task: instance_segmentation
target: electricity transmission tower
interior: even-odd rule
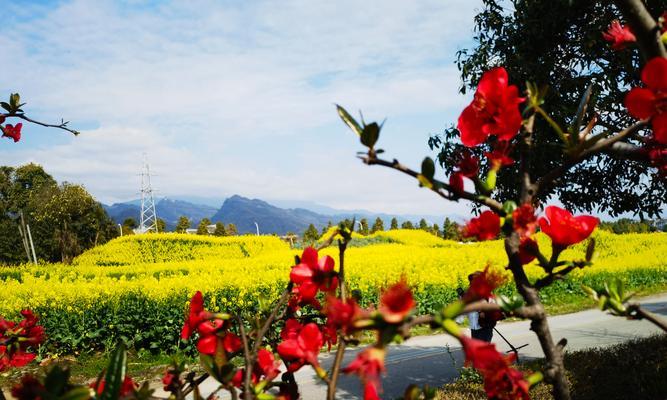
[[[158,232],[157,223],[157,217],[153,190],[151,184],[151,179],[150,168],[147,159],[146,154],[144,154],[141,176],[141,205],[140,224],[138,228],[134,230],[137,233]]]

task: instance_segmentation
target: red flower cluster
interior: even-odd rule
[[[301,368],[304,364],[310,364],[319,372],[320,369],[317,357],[324,343],[322,334],[317,324],[313,323],[309,323],[304,326],[295,319],[288,319],[281,333],[282,342],[277,347],[278,352],[287,367],[289,372],[294,372]]]
[[[654,141],[647,144],[643,149],[646,153],[651,165],[657,169],[660,176],[667,177],[667,146],[658,143]]]
[[[473,218],[466,224],[463,230],[463,237],[475,237],[481,241],[495,239],[500,231],[500,217],[492,211],[488,210],[481,213],[479,217]]]
[[[354,322],[366,316],[366,312],[362,309],[353,298],[350,298],[345,301],[333,296],[328,296],[323,312],[327,317],[327,327],[334,332],[338,330],[342,331],[344,335],[350,335],[354,330]]]
[[[464,189],[463,176],[472,179],[477,177],[479,170],[479,160],[468,152],[463,152],[462,157],[457,166],[457,170],[453,172],[449,179],[449,183],[452,189],[456,193],[461,193]]]
[[[275,359],[273,353],[265,349],[260,349],[257,355],[257,360],[253,368],[251,375],[251,381],[254,386],[262,380],[271,381],[277,377],[280,372],[279,368],[280,362]],[[238,369],[234,376],[232,382],[237,387],[242,387],[245,375],[245,369]]]
[[[320,306],[315,298],[319,290],[328,293],[335,292],[338,283],[338,279],[334,270],[334,261],[332,257],[328,256],[324,256],[318,259],[318,253],[316,249],[309,247],[304,250],[298,265],[292,267],[290,274],[290,279],[295,285],[293,291],[296,301],[300,304],[307,303],[319,308]]]
[[[379,394],[381,385],[380,380],[380,375],[385,372],[384,359],[385,361],[385,350],[377,347],[369,347],[359,353],[355,359],[346,367],[342,371],[348,374],[353,373],[358,375],[364,385],[364,400],[379,400]]]
[[[490,270],[490,266],[488,264],[484,270],[484,271],[476,273],[473,278],[468,289],[463,298],[464,302],[472,302],[477,300],[493,298],[493,290],[502,285],[505,281],[505,277],[496,270]]]
[[[529,384],[524,378],[522,373],[510,367],[515,359],[515,354],[504,356],[497,351],[494,344],[479,340],[461,336],[460,338],[466,358],[466,362],[478,370],[484,378],[484,388],[489,398],[501,400],[530,399],[529,392]]]
[[[137,386],[130,376],[127,375],[126,374],[120,389],[120,397],[124,397],[129,395],[133,393]],[[104,390],[105,382],[104,378],[101,378],[98,383],[92,382],[89,386],[94,389],[98,396],[101,395]]]
[[[667,144],[667,59],[662,57],[657,57],[652,59],[647,63],[642,71],[641,76],[642,82],[647,86],[642,88],[636,87],[631,89],[625,99],[625,105],[631,116],[640,119],[652,118],[652,125],[655,139],[658,143]]]
[[[27,352],[28,348],[37,346],[43,342],[45,338],[43,326],[37,325],[39,319],[29,310],[24,310],[20,312],[24,319],[18,323],[6,320],[0,317],[0,371],[13,367],[23,367],[35,358],[35,354]]]
[[[380,303],[378,309],[379,312],[387,323],[394,324],[401,323],[411,312],[415,308],[416,304],[410,289],[405,281],[401,281],[396,283],[385,290],[380,297]]]
[[[603,38],[607,41],[611,43],[612,49],[617,50],[621,50],[625,48],[628,44],[636,42],[636,37],[632,32],[629,27],[622,25],[618,20],[614,20],[610,25],[607,31],[602,33]]]
[[[203,308],[203,294],[199,291],[191,298],[189,313],[187,317],[180,337],[185,340],[189,338],[195,331],[199,333],[199,340],[197,344],[197,349],[203,354],[212,355],[220,355],[238,352],[242,345],[240,339],[234,333],[227,332],[228,324],[223,319],[214,319],[214,315]]]
[[[596,227],[599,221],[597,218],[585,215],[575,217],[568,211],[556,206],[548,206],[545,210],[546,217],[540,217],[539,222],[541,230],[551,238],[553,246],[563,248],[580,242],[588,238]]]
[[[1,128],[2,128],[2,137],[6,137],[14,140],[14,142],[18,142],[20,140],[21,136],[22,123],[19,123],[15,125],[15,126],[11,124],[6,124],[4,127],[0,127]],[[0,123],[4,122],[4,116],[3,119]]]
[[[537,223],[537,218],[533,206],[526,203],[517,208],[512,214],[513,224],[514,230],[519,233],[521,240],[519,248],[519,257],[522,264],[528,264],[534,260],[539,249],[536,241],[530,237],[536,231]]]
[[[518,132],[522,123],[522,119],[518,106],[524,99],[519,97],[517,86],[508,84],[508,75],[504,67],[497,67],[484,73],[480,81],[472,103],[465,108],[458,120],[458,128],[461,134],[461,141],[465,146],[473,147],[482,143],[491,135],[495,135],[502,140],[511,140]]]
[[[509,155],[512,149],[509,141],[499,140],[494,146],[492,152],[485,152],[485,155],[489,161],[492,169],[497,171],[502,167],[513,165],[515,161]]]

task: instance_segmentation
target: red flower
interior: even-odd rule
[[[575,217],[568,211],[556,206],[550,206],[545,209],[546,218],[541,216],[539,223],[541,230],[550,237],[554,246],[565,248],[566,247],[580,242],[588,238],[596,227],[599,221],[597,218],[585,215]]]
[[[655,140],[660,143],[667,144],[667,59],[662,57],[657,57],[650,60],[645,66],[641,74],[641,78],[646,87],[642,88],[634,87],[628,94],[625,99],[625,105],[631,115],[636,118],[641,119],[652,118],[652,124]]]
[[[385,350],[375,347],[368,347],[359,353],[355,359],[346,367],[342,371],[347,374],[352,373],[357,374],[365,386],[364,393],[364,400],[379,399],[378,394],[380,386],[380,375],[385,372],[385,368],[384,364],[385,358]]]
[[[210,313],[204,310],[203,303],[203,296],[201,292],[197,291],[190,301],[189,312],[184,325],[182,329],[181,336],[183,340],[187,339],[197,330],[198,326],[210,317]]]
[[[176,371],[172,370],[167,370],[162,378],[163,390],[167,392],[172,392],[176,391],[178,387],[182,386],[183,382],[181,380],[179,375]]]
[[[130,376],[126,375],[121,386],[119,395],[122,397],[129,395],[134,391],[137,386]],[[104,378],[101,378],[96,388],[95,386],[95,382],[92,382],[89,386],[94,389],[98,396],[101,395],[104,390],[105,382]]]
[[[466,176],[464,177],[472,178],[477,176],[479,171],[479,160],[467,151],[463,153],[462,158],[458,164],[458,168],[461,175]]]
[[[513,211],[512,215],[513,225],[514,230],[518,232],[520,236],[524,237],[532,234],[535,232],[537,225],[537,218],[535,214],[535,210],[533,206],[528,203],[523,204]]]
[[[300,302],[313,302],[318,291],[329,292],[335,291],[338,282],[334,270],[334,260],[329,256],[324,256],[318,259],[318,254],[316,249],[309,247],[304,250],[299,264],[293,267],[290,273],[290,279],[295,285],[294,291]]]
[[[653,141],[645,146],[643,150],[646,154],[652,166],[658,169],[659,175],[663,177],[667,177],[667,146],[658,143]]]
[[[197,344],[197,348],[201,354],[213,355],[220,354],[223,350],[227,354],[234,353],[240,350],[242,346],[241,340],[234,334],[230,332],[226,332],[227,327],[225,322],[221,320],[213,320],[211,321],[207,321],[199,325],[198,330],[199,330],[200,338]]]
[[[506,71],[502,66],[485,72],[480,81],[472,103],[465,108],[458,120],[458,128],[461,134],[461,141],[465,146],[472,147],[482,143],[491,135],[495,135],[502,140],[510,140],[516,135],[522,124],[522,119],[518,106],[523,100],[518,95],[518,88],[513,85],[508,85],[508,76]]]
[[[45,337],[44,330],[42,326],[37,325],[38,319],[31,310],[22,310],[21,313],[24,319],[17,323],[0,318],[0,358],[0,372],[10,367],[23,367],[34,359],[36,355],[25,351],[32,347],[37,346],[43,342]]]
[[[460,337],[466,358],[466,363],[470,364],[480,372],[484,378],[484,388],[489,398],[500,399],[530,399],[528,391],[529,387],[528,383],[524,378],[522,373],[510,367],[515,358],[514,354],[504,356],[497,351],[494,344],[475,339],[469,338],[465,336]]]
[[[627,45],[631,43],[636,42],[636,37],[632,32],[629,27],[623,25],[617,20],[611,21],[611,23],[607,31],[602,33],[604,39],[612,44],[612,49],[616,50],[620,50],[624,49]]]
[[[306,364],[311,364],[316,370],[320,369],[317,357],[323,344],[323,337],[316,323],[309,323],[297,332],[293,331],[288,333],[289,338],[280,343],[277,348],[279,354],[285,363],[289,372],[294,372]]]
[[[469,288],[464,296],[464,301],[471,302],[482,299],[488,299],[493,296],[492,291],[504,283],[505,277],[496,270],[490,270],[490,266],[488,264],[483,271],[471,274],[472,278]]]
[[[528,264],[533,261],[536,257],[536,255],[539,250],[537,242],[529,237],[526,237],[521,240],[519,248],[519,258],[522,265]]]
[[[488,210],[481,213],[479,217],[471,219],[466,225],[463,230],[463,237],[476,237],[479,241],[495,239],[500,231],[500,217],[492,211]]]
[[[262,380],[271,381],[277,377],[280,372],[279,368],[280,362],[275,359],[273,353],[265,349],[260,349],[257,355],[257,361],[254,366],[251,376],[251,382],[255,385]],[[242,387],[245,375],[245,369],[239,369],[234,376],[232,382],[237,387]]]
[[[40,383],[38,379],[31,375],[25,375],[21,377],[21,382],[13,387],[11,391],[12,396],[18,400],[41,400],[42,396],[45,392],[45,387]]]
[[[512,149],[510,145],[509,141],[499,140],[494,146],[492,151],[484,153],[491,165],[492,169],[497,171],[502,167],[509,166],[514,164],[514,160],[509,155]]]
[[[459,172],[455,172],[450,175],[449,182],[449,184],[451,188],[454,193],[462,193],[464,190],[464,186],[463,177],[461,173]]]
[[[364,314],[361,308],[353,298],[350,298],[345,301],[333,296],[329,296],[323,311],[327,318],[327,326],[331,327],[335,330],[341,330],[344,335],[350,335],[354,330],[354,322],[361,318],[363,318]]]
[[[31,353],[27,353],[21,350],[10,351],[7,346],[0,346],[0,372],[10,367],[18,368],[26,365],[35,359],[36,355]]]
[[[4,125],[2,137],[6,137],[10,138],[14,140],[14,142],[18,142],[20,140],[21,136],[22,123],[19,123],[14,126],[11,124]]]
[[[386,289],[381,295],[378,310],[386,322],[392,324],[396,324],[402,322],[414,308],[416,304],[410,289],[404,281],[400,281]]]

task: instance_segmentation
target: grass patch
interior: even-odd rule
[[[651,400],[667,398],[667,335],[663,334],[627,342],[604,348],[589,349],[565,353],[565,364],[568,378],[570,382],[573,400],[603,399],[608,400]],[[444,386],[435,399],[442,400],[478,400],[486,399],[481,380],[476,374],[466,371],[458,381]],[[531,390],[531,399],[536,400],[552,400],[550,384],[539,384]],[[520,365],[520,369],[527,371],[534,371],[541,368],[543,360],[538,360]]]

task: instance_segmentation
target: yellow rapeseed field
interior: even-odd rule
[[[231,304],[242,306],[260,292],[266,295],[277,294],[286,282],[294,258],[301,250],[292,249],[278,238],[269,236],[245,236],[218,238],[173,234],[124,236],[91,250],[76,258],[72,265],[54,264],[0,268],[0,278],[4,279],[3,294],[0,298],[0,315],[12,315],[22,308],[69,307],[79,312],[94,306],[102,298],[106,300],[131,292],[142,293],[151,299],[164,300],[176,293],[194,293],[197,289],[211,294],[232,288],[236,298],[216,298],[219,307]],[[420,230],[394,230],[371,235],[391,242],[349,248],[346,254],[346,270],[350,285],[364,293],[376,293],[378,288],[404,277],[419,291],[429,287],[453,288],[463,283],[468,273],[482,268],[488,263],[498,267],[504,266],[505,261],[502,240],[474,243],[461,243],[446,241]],[[649,269],[667,273],[667,234],[637,234],[615,235],[598,230],[594,235],[597,242],[597,256],[594,266],[573,273],[574,277],[603,272],[624,272],[634,269]],[[584,243],[565,251],[563,258],[582,259],[585,248]],[[543,252],[549,253],[549,239],[539,234],[538,239]],[[537,278],[540,274],[540,268],[528,266],[529,277]],[[332,246],[322,251],[337,259],[337,249]]]

